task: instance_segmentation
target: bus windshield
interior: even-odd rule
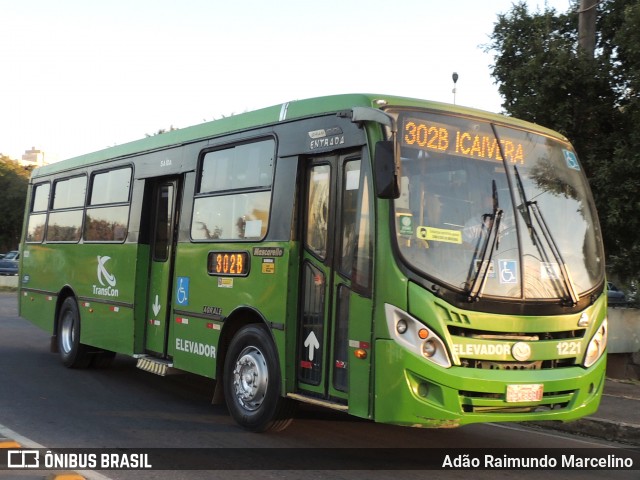
[[[544,300],[559,299],[576,303],[582,294],[595,288],[604,279],[604,261],[595,209],[586,178],[571,146],[559,140],[529,131],[494,124],[476,119],[441,115],[416,111],[398,113],[401,149],[401,195],[395,202],[395,231],[401,259],[413,270],[440,284],[461,292],[476,300],[483,296]]]

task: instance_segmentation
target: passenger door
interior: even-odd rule
[[[177,239],[179,192],[180,181],[176,178],[169,178],[156,181],[153,190],[152,213],[153,217],[152,236],[150,244],[150,268],[147,297],[146,350],[164,356],[167,351],[167,343],[171,309],[170,305],[174,259],[174,250]]]
[[[360,151],[311,158],[306,171],[302,237],[304,249],[302,256],[301,274],[297,371],[298,391],[338,403],[347,404],[354,384],[348,377],[358,370],[358,389],[368,398],[370,358],[357,359],[348,352],[364,346],[369,352],[371,337],[371,275],[372,249],[371,220],[372,210],[369,180]]]

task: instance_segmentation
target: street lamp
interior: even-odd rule
[[[454,85],[452,92],[453,94],[453,100],[454,106],[456,103],[456,86],[459,76],[457,72],[453,72],[452,77],[452,78]]]

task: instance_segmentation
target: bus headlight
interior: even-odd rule
[[[385,311],[388,329],[394,341],[405,348],[440,366],[447,368],[451,367],[451,363],[444,343],[436,333],[427,327],[421,322],[402,310],[385,303]]]
[[[434,342],[434,340],[430,338],[422,344],[422,352],[425,357],[429,358],[434,356],[438,351],[438,346],[436,342]]]
[[[396,324],[396,331],[400,334],[404,334],[406,331],[408,327],[406,320],[402,319],[399,319]]]
[[[608,323],[606,317],[592,338],[587,348],[587,350],[583,364],[586,368],[592,366],[602,355],[606,349],[608,332]]]

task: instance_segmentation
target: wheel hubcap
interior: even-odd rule
[[[234,385],[236,398],[245,409],[252,411],[257,410],[261,405],[265,397],[268,383],[268,371],[265,359],[261,351],[254,347],[246,347],[238,357],[233,373],[234,377],[233,381]]]
[[[72,350],[74,338],[74,334],[73,330],[74,320],[72,313],[67,312],[62,319],[62,323],[60,332],[61,338],[61,345],[64,353],[68,353]]]

